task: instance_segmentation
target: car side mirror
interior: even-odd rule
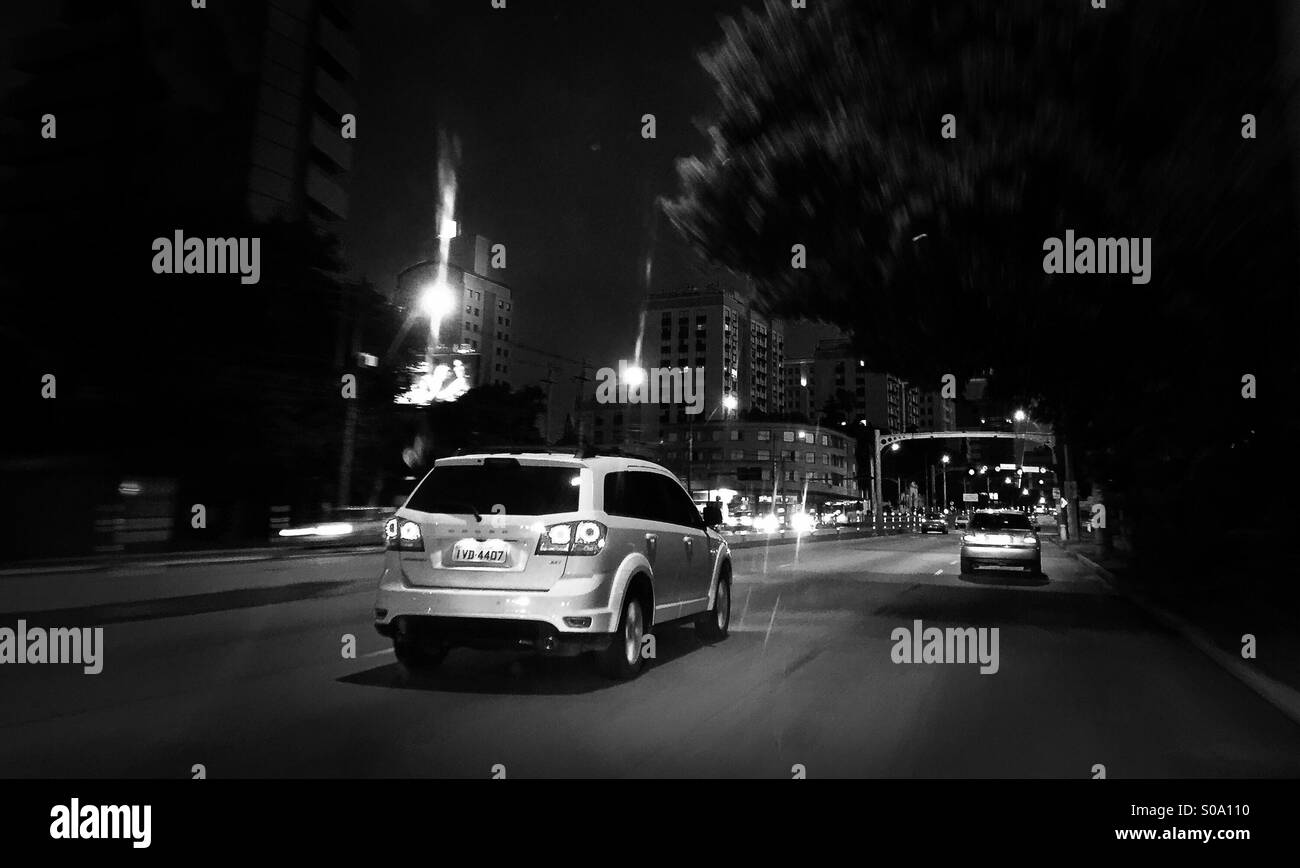
[[[721,507],[715,504],[711,503],[705,506],[703,510],[703,516],[704,524],[708,527],[715,527],[722,524],[723,520]]]

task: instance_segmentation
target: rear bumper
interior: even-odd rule
[[[401,615],[385,620],[376,619],[375,628],[379,634],[388,638],[427,646],[490,649],[528,648],[557,656],[571,656],[590,651],[601,651],[608,647],[613,638],[613,634],[562,632],[547,622],[522,619],[474,618],[419,615]]]
[[[612,576],[604,573],[586,577],[560,579],[547,591],[453,589],[412,586],[405,581],[399,568],[387,567],[381,577],[375,601],[375,628],[382,636],[397,637],[403,625],[425,637],[436,637],[448,644],[495,646],[534,645],[545,650],[558,650],[569,645],[603,647],[617,628],[619,614],[612,603]]]
[[[974,545],[964,544],[961,548],[961,557],[981,565],[994,566],[994,565],[1032,567],[1041,561],[1041,549],[1029,546],[1019,547],[1007,546]]]

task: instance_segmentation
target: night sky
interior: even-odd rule
[[[352,212],[344,233],[345,255],[357,274],[390,291],[398,270],[433,253],[438,128],[459,136],[462,145],[457,216],[463,229],[508,245],[506,280],[515,292],[516,341],[575,357],[614,360],[631,352],[643,288],[640,264],[652,237],[659,239],[652,280],[656,290],[678,286],[691,276],[683,256],[667,248],[679,242],[652,203],[675,189],[674,159],[706,148],[701,121],[708,115],[713,90],[695,55],[721,38],[720,17],[743,7],[737,0],[679,0],[641,4],[571,0],[510,0],[507,11],[492,10],[487,0],[435,3],[362,4],[357,27],[362,60],[357,161],[351,188]],[[658,139],[642,140],[640,117],[656,114]],[[542,372],[520,370],[520,380],[537,378]]]

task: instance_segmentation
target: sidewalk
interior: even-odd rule
[[[1053,538],[1052,542],[1096,571],[1109,584],[1163,624],[1176,632],[1300,725],[1300,589],[1295,581],[1283,575],[1263,555],[1244,552],[1240,561],[1230,565],[1205,564],[1195,572],[1161,576],[1139,571],[1124,552],[1113,551],[1103,555],[1095,543],[1063,543]],[[1244,634],[1255,636],[1255,659],[1242,657]]]

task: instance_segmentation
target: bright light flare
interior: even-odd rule
[[[427,314],[436,320],[440,320],[454,309],[456,302],[455,296],[450,287],[444,283],[438,282],[427,285],[420,295],[420,307]]]

